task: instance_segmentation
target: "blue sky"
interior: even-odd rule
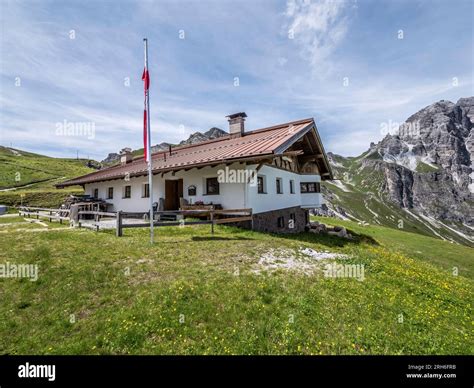
[[[178,142],[197,130],[204,131],[214,126],[227,130],[226,115],[240,111],[248,113],[247,128],[252,129],[314,116],[326,149],[346,156],[359,154],[366,150],[370,142],[381,140],[383,123],[401,122],[421,108],[441,99],[455,101],[459,98],[474,95],[473,58],[473,4],[471,0],[387,1],[121,1],[10,1],[1,0],[0,144],[54,156],[75,157],[78,150],[80,156],[99,159],[126,146],[138,149],[142,144],[143,87],[141,77],[143,66],[143,36],[150,41],[151,107],[152,143]],[[93,125],[93,132],[66,136],[56,130],[61,123]]]

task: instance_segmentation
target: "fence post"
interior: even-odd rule
[[[211,233],[214,234],[214,212],[212,209],[210,212],[211,228]]]
[[[121,237],[122,235],[122,213],[121,211],[117,211],[116,216],[116,235],[117,237]]]
[[[253,213],[253,209],[250,210],[251,222],[251,230],[254,230],[254,222]]]
[[[50,224],[52,221],[51,214],[52,216],[52,211],[49,211],[49,216],[50,214],[49,220]]]

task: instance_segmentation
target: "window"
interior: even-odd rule
[[[131,186],[126,186],[124,187],[123,198],[131,198]]]
[[[257,183],[258,193],[261,194],[265,194],[265,184],[264,177],[262,176],[258,176],[257,179]]]
[[[98,199],[99,195],[99,189],[97,188],[95,188],[93,192],[93,197],[97,199]]]
[[[282,179],[283,178],[276,178],[276,190],[277,194],[283,194]]]
[[[150,184],[146,183],[142,185],[142,198],[148,198],[150,197],[149,186],[149,185]]]
[[[291,180],[289,181],[290,185],[290,193],[293,194],[295,193],[294,186],[294,180]]]
[[[217,178],[207,178],[206,181],[206,194],[209,195],[218,195],[219,193],[219,183]]]
[[[107,191],[107,199],[113,199],[113,187],[109,187]]]
[[[301,194],[302,193],[320,193],[320,183],[318,182],[302,182],[300,185]]]
[[[279,216],[277,220],[277,224],[278,228],[284,228],[285,226],[284,218],[283,216]]]

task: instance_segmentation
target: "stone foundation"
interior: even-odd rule
[[[303,232],[306,226],[309,222],[309,213],[307,209],[303,209],[299,207],[290,207],[292,208],[281,209],[255,214],[253,216],[253,229],[257,231],[276,233],[296,233]]]

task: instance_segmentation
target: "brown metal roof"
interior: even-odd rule
[[[171,156],[168,151],[157,152],[152,155],[153,172],[156,173],[177,170],[184,168],[209,165],[232,161],[252,159],[281,152],[292,139],[296,140],[309,130],[314,127],[314,122],[311,118],[246,132],[242,137],[233,137],[228,135],[215,139],[194,144],[172,148]],[[147,165],[142,156],[127,164],[115,166],[101,170],[76,178],[69,180],[57,185],[57,187],[62,187],[122,178],[127,174],[131,176],[147,175]]]

